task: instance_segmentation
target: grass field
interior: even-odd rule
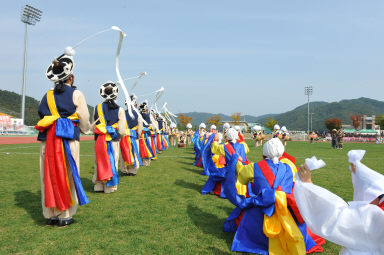
[[[229,201],[210,195],[201,195],[200,191],[207,178],[199,174],[202,169],[192,166],[193,160],[192,148],[181,149],[173,147],[161,154],[159,159],[146,168],[140,168],[137,177],[122,177],[117,192],[110,194],[94,193],[91,181],[93,173],[93,141],[83,141],[81,145],[81,178],[91,204],[79,207],[73,225],[63,228],[47,226],[41,212],[41,203],[39,171],[39,144],[7,145],[0,145],[1,186],[0,197],[0,254],[16,253],[21,254],[172,254],[230,254],[233,233],[224,233],[221,226],[234,207]],[[287,153],[297,157],[297,164],[303,163],[305,158],[315,155],[327,163],[326,167],[313,173],[313,181],[337,194],[348,201],[352,199],[352,187],[346,153],[351,149],[364,149],[368,151],[362,163],[384,174],[384,146],[373,144],[344,144],[344,150],[332,150],[329,143],[320,143],[310,144],[302,142],[292,142],[287,145]],[[254,148],[250,145],[251,151],[249,155],[250,162],[261,160],[261,148]],[[324,254],[337,254],[340,247],[327,241]]]

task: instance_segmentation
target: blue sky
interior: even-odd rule
[[[167,100],[169,110],[176,112],[200,111],[229,114],[235,112],[254,115],[286,112],[306,102],[304,87],[311,84],[314,88],[312,100],[329,102],[362,97],[383,100],[384,62],[384,37],[382,32],[384,25],[384,2],[379,0],[363,1],[352,0],[292,1],[281,0],[277,1],[245,0],[240,1],[206,0],[183,1],[179,0],[97,1],[15,1],[2,2],[0,21],[0,44],[2,48],[0,52],[0,88],[21,93],[22,77],[24,27],[19,18],[22,6],[28,3],[44,11],[40,24],[29,28],[29,42],[27,82],[27,95],[39,99],[52,85],[45,77],[45,70],[54,57],[60,55],[66,46],[73,45],[88,35],[114,25],[121,27],[127,33],[121,53],[120,70],[125,78],[146,70],[149,75],[141,80],[134,92],[141,95],[165,86],[166,91],[159,104]],[[94,105],[101,101],[98,91],[101,84],[109,80],[116,80],[114,56],[118,40],[118,33],[110,31],[83,44],[76,49],[75,62],[76,85],[84,93],[89,104]]]

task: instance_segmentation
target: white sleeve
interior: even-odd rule
[[[119,107],[118,118],[118,124],[117,128],[120,138],[123,138],[125,135],[127,126],[125,112],[123,108]]]
[[[79,90],[75,90],[73,94],[73,102],[76,108],[76,113],[78,114],[79,120],[79,126],[82,133],[86,133],[89,131],[90,127],[90,123],[89,118],[90,118],[87,104],[84,95]]]
[[[349,205],[341,198],[327,190],[314,184],[297,181],[294,188],[294,194],[296,202],[302,216],[310,230],[314,233],[330,241],[350,249],[370,251],[379,251],[379,254],[384,254],[384,243],[382,239],[384,235],[384,211],[375,205],[356,203]]]
[[[354,164],[356,167],[356,174],[352,173],[352,181],[354,188],[354,201],[365,201],[369,203],[376,199],[380,195],[384,194],[384,176],[381,174],[371,169],[365,165],[360,162],[363,158],[365,154],[366,150],[352,150],[348,152],[349,162]]]

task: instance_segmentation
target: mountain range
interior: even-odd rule
[[[313,130],[325,130],[325,121],[329,118],[338,118],[342,120],[343,124],[352,124],[350,114],[354,115],[358,114],[375,115],[384,115],[384,102],[362,97],[357,99],[343,100],[336,102],[310,102],[310,112],[313,113],[312,118],[312,124]],[[285,126],[290,130],[307,130],[307,104],[303,104],[287,112],[279,114],[267,114],[259,116],[245,115],[241,116],[241,120],[245,120],[249,123],[254,123],[265,124],[270,117],[279,122],[280,126]],[[0,113],[5,113],[20,119],[21,95],[16,93],[4,90],[0,90]],[[26,95],[25,118],[25,125],[34,126],[39,119],[37,112],[39,101]],[[192,117],[192,125],[197,126],[202,122],[206,122],[211,116],[219,115],[223,121],[232,120],[231,115],[221,114],[217,114],[202,112],[186,112],[185,115]],[[93,107],[88,106],[91,115],[93,111]]]
[[[372,99],[362,97],[357,99],[342,100],[338,102],[332,102],[330,103],[321,101],[317,102],[310,102],[310,111],[312,113],[312,130],[325,130],[326,128],[324,124],[327,119],[332,118],[337,118],[341,119],[343,124],[352,125],[352,122],[350,118],[350,114],[355,115],[359,114],[364,115],[384,115],[384,102]],[[269,118],[272,118],[278,122],[280,126],[285,126],[290,130],[307,130],[308,122],[308,111],[307,104],[303,104],[292,110],[279,114],[268,114],[257,116],[245,115],[241,116],[241,120],[245,120],[249,123],[254,123],[265,124]],[[232,120],[231,115],[194,112],[183,113],[187,116],[193,117],[192,124],[197,126],[202,122],[206,122],[211,116],[219,115],[223,121]]]

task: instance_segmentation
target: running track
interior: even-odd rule
[[[11,144],[24,144],[35,143],[39,143],[39,141],[37,141],[37,137],[35,136],[9,136],[1,137],[0,135],[0,145]],[[93,140],[95,138],[92,136],[82,136],[81,139],[81,141]]]

